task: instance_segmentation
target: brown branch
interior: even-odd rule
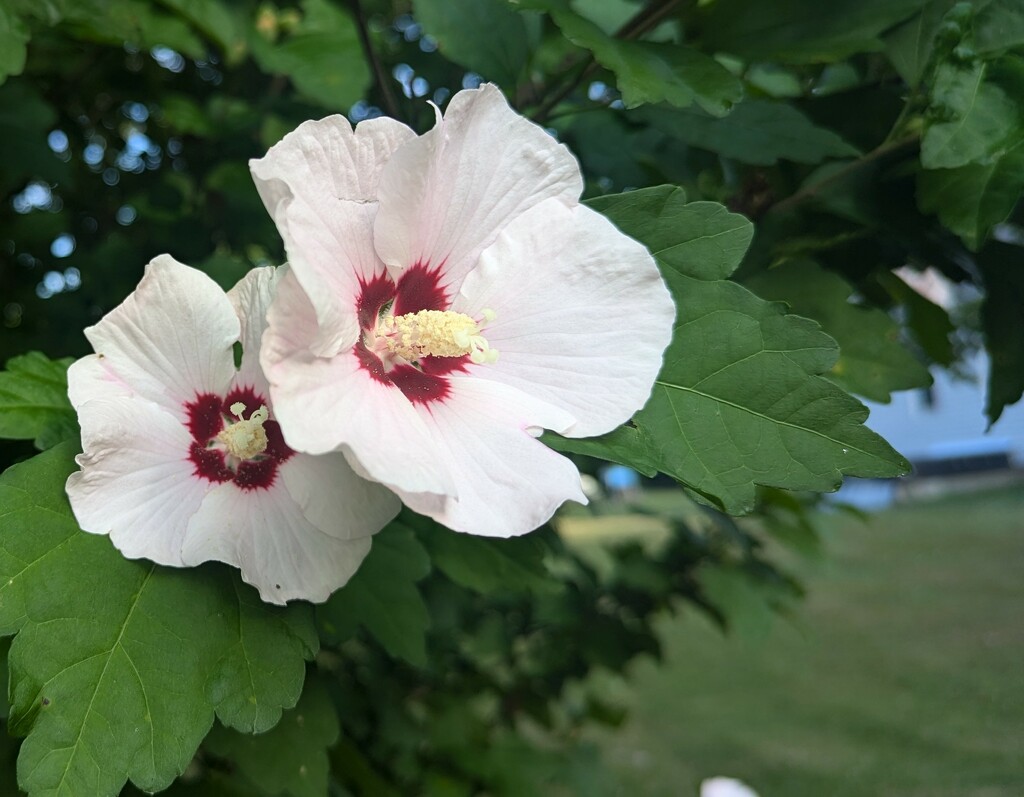
[[[355,20],[361,44],[366,58],[369,63],[385,109],[388,115],[399,120],[401,116],[397,101],[390,84],[389,77],[385,71],[378,55],[373,47],[370,37],[366,16],[360,0],[349,0],[349,5]]]

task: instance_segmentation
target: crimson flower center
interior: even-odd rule
[[[271,419],[266,399],[251,388],[235,388],[223,397],[212,394],[201,394],[186,404],[187,426],[193,439],[187,454],[197,477],[215,483],[232,482],[243,490],[267,489],[274,484],[279,466],[295,454],[284,441],[277,423]]]
[[[470,365],[493,361],[497,356],[485,337],[486,325],[495,317],[485,310],[478,319],[451,310],[447,289],[441,283],[444,263],[433,267],[419,262],[406,268],[395,282],[384,272],[361,282],[356,308],[362,332],[352,351],[363,370],[377,383],[400,390],[409,401],[421,405],[445,401],[452,391],[448,376],[466,371]]]

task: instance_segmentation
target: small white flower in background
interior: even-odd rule
[[[340,115],[302,125],[250,166],[257,186],[284,239],[291,269],[278,286],[261,357],[286,440],[296,449],[312,453],[342,450],[359,473],[392,487],[410,507],[456,530],[502,537],[525,533],[544,523],[566,499],[586,503],[576,466],[535,439],[545,428],[573,438],[599,435],[624,423],[646,402],[671,335],[675,308],[649,252],[579,201],[583,179],[574,157],[541,128],[513,112],[495,86],[457,93],[431,131],[419,137],[399,122],[384,118],[362,122],[355,130]]]
[[[319,456],[297,453],[284,443],[258,362],[259,343],[277,275],[272,267],[253,270],[227,294],[204,274],[163,255],[150,263],[136,291],[85,333],[96,352],[74,363],[69,370],[69,395],[80,419],[83,453],[76,458],[81,470],[71,474],[66,487],[73,511],[84,530],[107,535],[124,555],[182,568],[215,559],[241,568],[243,579],[258,588],[263,599],[278,604],[295,598],[322,601],[350,578],[370,549],[370,537],[398,513],[399,503],[386,489],[357,477],[341,454]],[[242,362],[236,370],[233,347],[242,343]]]
[[[759,797],[752,789],[742,782],[736,779],[725,777],[714,777],[701,782],[700,797]]]

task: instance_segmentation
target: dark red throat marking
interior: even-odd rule
[[[426,310],[448,310],[450,303],[446,290],[439,284],[443,263],[433,268],[419,262],[403,271],[396,285],[386,274],[379,274],[367,282],[361,282],[361,290],[357,303],[358,319],[364,332],[372,331],[376,325],[381,308],[393,300],[392,312],[397,316]],[[444,400],[451,392],[447,374],[464,370],[469,361],[469,356],[456,358],[424,357],[416,366],[402,365],[387,371],[377,356],[360,340],[354,348],[354,353],[363,369],[378,383],[392,385],[400,390],[412,403],[423,404]]]
[[[209,446],[234,417],[229,409],[233,403],[242,402],[245,406],[245,418],[261,406],[268,406],[266,399],[248,387],[234,389],[223,399],[213,394],[201,394],[186,405],[188,417],[187,426],[193,438],[189,451],[189,459],[193,463],[195,475],[215,483],[232,481],[243,490],[267,489],[274,484],[279,466],[295,454],[284,441],[278,422],[271,420],[263,423],[269,445],[259,459],[240,462],[234,470],[228,466],[225,452]]]

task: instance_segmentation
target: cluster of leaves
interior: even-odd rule
[[[659,545],[626,544],[613,552],[573,551],[548,527],[522,539],[500,541],[451,533],[408,512],[379,534],[368,559],[353,579],[322,606],[269,607],[227,567],[177,570],[123,558],[105,538],[79,531],[62,492],[78,445],[71,438],[0,475],[0,634],[14,636],[9,648],[10,706],[3,709],[10,733],[27,736],[17,757],[17,784],[30,794],[118,794],[128,781],[146,792],[164,789],[184,773],[170,794],[325,795],[331,783],[357,794],[516,794],[541,792],[559,783],[577,793],[596,794],[604,787],[589,750],[571,741],[584,723],[620,723],[622,712],[589,682],[593,671],[622,672],[637,655],[660,655],[653,620],[683,599],[725,624],[734,612],[737,587],[760,606],[784,606],[800,589],[765,560],[759,540],[720,513],[708,509],[687,521],[676,519]],[[67,408],[35,404],[52,386],[33,383],[15,368],[3,374],[19,387],[30,433],[59,439]],[[769,528],[783,539],[790,528],[809,529],[805,507],[768,494]],[[29,361],[61,366],[34,355]]]
[[[682,600],[724,621],[750,601],[778,608],[799,592],[765,557],[758,541],[766,533],[803,551],[814,550],[805,503],[788,490],[830,491],[847,475],[893,477],[908,467],[896,452],[863,426],[867,410],[850,394],[885,403],[893,391],[928,386],[928,366],[951,366],[972,336],[892,273],[894,266],[931,267],[982,296],[980,326],[992,365],[988,417],[993,421],[1024,389],[1024,19],[1015,0],[12,0],[0,5],[0,465],[46,450],[0,475],[0,660],[11,664],[5,726],[25,742],[0,735],[0,761],[17,760],[18,784],[31,795],[115,794],[129,782],[146,791],[168,788],[179,795],[601,793],[593,754],[573,741],[585,722],[616,722],[622,718],[594,686],[595,671],[620,673],[640,654],[658,655],[653,619]],[[64,395],[67,358],[86,350],[80,332],[133,290],[148,259],[162,251],[206,270],[227,288],[252,266],[282,260],[282,245],[253,188],[245,165],[302,120],[345,110],[353,121],[384,112],[424,131],[439,105],[458,87],[490,78],[522,112],[549,126],[580,157],[590,205],[652,249],[679,308],[672,344],[650,401],[629,425],[596,440],[545,440],[580,460],[624,463],[649,476],[670,476],[695,502],[696,519],[669,519],[670,532],[662,545],[621,547],[596,559],[563,543],[549,528],[519,541],[467,539],[406,514],[380,534],[362,570],[324,606],[266,607],[226,568],[174,571],[120,558],[107,540],[79,531],[62,495],[77,447],[74,415]],[[14,766],[0,766],[0,788],[13,792]],[[754,513],[757,527],[739,525],[722,513]]]

